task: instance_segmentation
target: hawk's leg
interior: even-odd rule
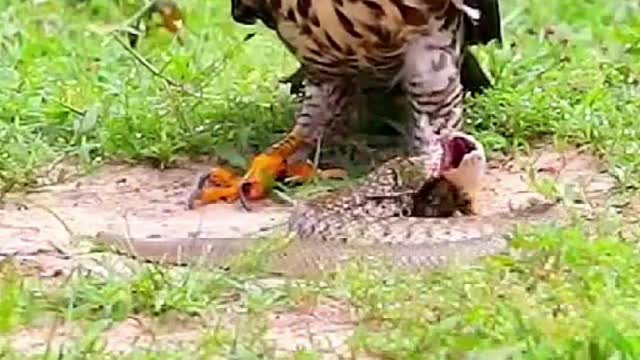
[[[455,44],[460,42],[460,33],[452,32],[450,37],[443,36],[444,42],[449,45],[434,44],[436,38],[417,40],[408,52],[405,61],[403,85],[411,108],[412,124],[412,135],[410,139],[411,152],[417,155],[428,155],[439,135],[444,132],[454,133],[450,130],[460,130],[463,124],[463,90],[461,82],[461,48]],[[465,155],[453,169],[444,169],[443,175],[449,185],[459,188],[459,198],[455,202],[463,214],[471,214],[475,212],[471,195],[479,187],[486,165],[486,160],[482,146],[468,135],[460,135],[475,144],[475,149]],[[454,146],[451,150],[461,151]]]
[[[450,39],[443,44],[434,44],[432,38],[422,38],[413,43],[407,53],[403,71],[403,85],[410,107],[412,121],[411,136],[409,140],[411,152],[417,155],[424,155],[437,134],[446,129],[458,129],[462,126],[463,98],[463,89],[461,84],[459,67],[460,61],[460,55],[459,48],[455,46],[455,39]]]
[[[317,81],[310,80],[305,87],[305,95],[296,116],[295,125],[288,135],[254,158],[248,172],[241,178],[235,177],[226,170],[218,168],[212,169],[207,180],[200,181],[198,189],[190,198],[189,206],[193,208],[195,200],[203,204],[221,201],[231,202],[239,199],[241,190],[245,198],[254,200],[263,198],[267,196],[274,181],[291,177],[295,177],[302,181],[307,180],[313,176],[315,170],[307,161],[309,154],[315,149],[315,145],[318,139],[334,128],[334,123],[344,121],[350,113],[352,100],[355,89],[350,80]]]

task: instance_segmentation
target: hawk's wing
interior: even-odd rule
[[[465,17],[465,42],[467,45],[486,44],[493,40],[497,40],[498,43],[502,43],[502,34],[500,13],[499,4],[499,0],[464,0],[464,5],[480,10],[480,18],[478,22],[474,24],[468,17]]]
[[[478,44],[486,44],[494,40],[500,45],[502,42],[502,34],[499,4],[499,0],[464,0],[465,5],[478,9],[480,12],[480,18],[475,24],[465,15],[465,46],[461,71],[461,82],[465,91],[474,94],[480,94],[487,88],[492,86],[491,82],[477,60],[475,56],[467,46]]]

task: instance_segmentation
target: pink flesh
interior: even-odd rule
[[[459,166],[464,156],[475,150],[474,144],[464,138],[460,137],[454,137],[443,143],[444,148],[444,152],[441,169],[444,171],[456,168]]]

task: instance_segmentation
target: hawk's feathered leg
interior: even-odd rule
[[[461,127],[463,91],[480,92],[491,84],[469,49],[469,45],[500,39],[499,12],[497,0],[426,0],[419,2],[407,0],[371,0],[361,4],[347,1],[271,0],[232,0],[232,14],[237,23],[252,24],[259,20],[276,32],[283,43],[306,66],[293,75],[293,88],[304,86],[305,94],[292,131],[283,139],[256,157],[243,178],[238,178],[220,169],[214,169],[205,181],[199,181],[199,193],[193,199],[206,203],[222,200],[233,201],[243,194],[249,199],[262,198],[268,193],[272,182],[287,176],[309,177],[314,171],[303,162],[320,137],[336,131],[359,105],[353,100],[356,93],[374,93],[383,90],[402,95],[410,107],[412,136],[409,142],[414,153],[423,154],[441,130]]]
[[[249,169],[242,179],[236,178],[226,170],[219,168],[212,169],[207,183],[200,184],[197,196],[192,196],[193,200],[197,200],[202,204],[223,201],[236,201],[242,193],[249,200],[261,199],[267,196],[274,181],[292,177],[302,180],[308,179],[313,174],[314,170],[306,161],[310,153],[315,147],[317,141],[328,132],[334,131],[350,114],[355,87],[347,80],[321,81],[310,80],[305,88],[305,95],[296,116],[294,127],[285,137],[254,158]],[[191,202],[190,207],[195,206]]]

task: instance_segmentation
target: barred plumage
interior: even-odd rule
[[[243,185],[254,185],[253,195],[264,195],[264,176],[278,177],[288,165],[304,161],[320,139],[325,143],[339,138],[338,129],[342,128],[355,110],[354,99],[359,92],[373,88],[390,90],[399,86],[407,101],[411,114],[411,135],[409,147],[414,156],[424,155],[436,135],[444,128],[459,129],[462,125],[464,78],[461,72],[464,63],[478,64],[470,60],[466,48],[467,43],[484,42],[500,37],[496,0],[232,0],[232,16],[239,23],[252,24],[259,20],[275,31],[284,44],[304,66],[306,80],[305,93],[295,119],[295,125],[285,139],[273,145],[256,159],[243,180]],[[219,197],[214,190],[206,190],[200,198],[205,202],[217,201]],[[483,83],[486,78],[476,74],[470,78]],[[488,18],[482,12],[493,7],[495,11]],[[212,173],[211,179],[220,178],[214,174],[217,169]]]
[[[414,115],[412,151],[420,153],[433,134],[444,128],[459,128],[462,123],[462,105],[463,97],[460,70],[463,58],[465,26],[474,28],[471,21],[479,20],[478,3],[465,3],[461,0],[365,0],[246,0],[234,2],[233,17],[240,22],[251,23],[254,18],[267,19],[266,24],[275,30],[280,38],[307,69],[308,82],[305,95],[292,133],[312,143],[327,130],[330,123],[342,121],[352,105],[349,98],[353,93],[350,88],[377,86],[392,88],[400,81]],[[318,110],[323,102],[327,111]],[[299,150],[306,154],[310,147]],[[325,91],[328,86],[333,91]]]

